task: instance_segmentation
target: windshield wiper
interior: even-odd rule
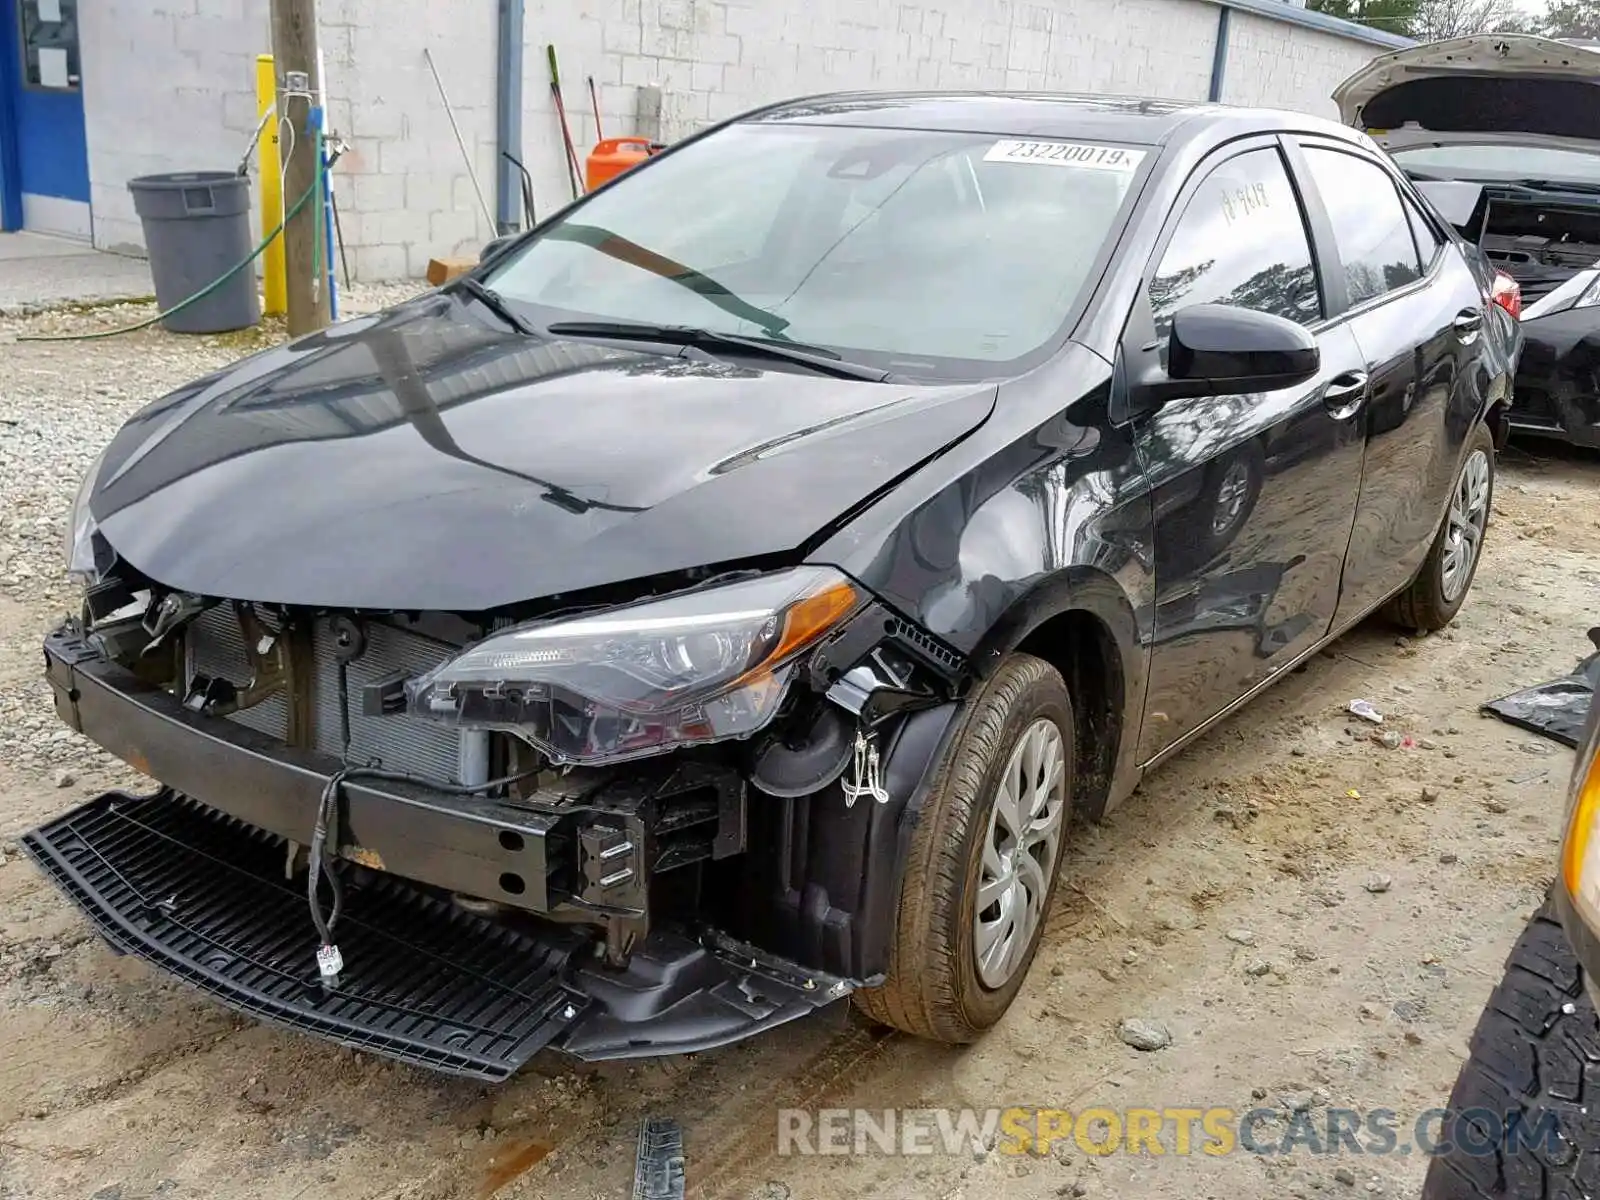
[[[529,336],[538,336],[540,332],[515,312],[498,292],[482,283],[471,275],[463,275],[446,285],[446,290],[459,290],[475,298],[488,308],[506,324],[518,333]]]
[[[628,322],[570,321],[551,324],[546,332],[558,336],[593,337],[657,342],[670,345],[690,346],[711,351],[734,351],[772,358],[801,365],[821,373],[843,378],[883,382],[891,376],[889,372],[844,360],[835,352],[826,348],[785,341],[777,341],[692,327]]]
[[[646,271],[695,293],[736,318],[749,321],[769,334],[777,335],[790,324],[787,319],[747,302],[714,278],[603,228],[564,221],[542,235],[548,240],[565,241],[588,246],[616,260]]]
[[[1512,181],[1514,185],[1533,190],[1546,191],[1562,191],[1580,194],[1600,194],[1600,185],[1577,182],[1566,182],[1558,180],[1526,178]]]

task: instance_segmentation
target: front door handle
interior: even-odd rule
[[[1360,410],[1366,398],[1369,376],[1365,371],[1354,370],[1342,373],[1331,380],[1323,397],[1323,402],[1328,412],[1337,420],[1347,419]]]
[[[1463,309],[1454,319],[1452,323],[1459,340],[1466,344],[1474,340],[1482,328],[1484,321],[1484,316],[1481,310],[1473,309]]]

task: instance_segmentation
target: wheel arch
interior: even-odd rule
[[[1147,668],[1146,644],[1132,602],[1112,575],[1092,568],[1075,568],[1043,581],[1012,604],[975,650],[971,660],[979,675],[988,676],[1012,653],[1029,653],[1057,668],[1068,686],[1076,721],[1074,810],[1095,821],[1129,793],[1138,780],[1135,755],[1144,702]]]

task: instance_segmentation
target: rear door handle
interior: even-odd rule
[[[1452,323],[1458,337],[1464,343],[1474,340],[1484,324],[1484,316],[1480,309],[1463,309],[1454,319]]]
[[[1369,376],[1365,371],[1354,370],[1342,373],[1333,378],[1323,396],[1323,402],[1328,412],[1337,420],[1347,419],[1360,410],[1366,398]]]

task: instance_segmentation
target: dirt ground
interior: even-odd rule
[[[1566,671],[1586,650],[1585,630],[1600,621],[1600,461],[1534,446],[1504,458],[1488,552],[1472,598],[1453,630],[1413,642],[1376,623],[1358,631],[1160,771],[1104,825],[1075,831],[1062,891],[1028,984],[1006,1021],[979,1045],[958,1051],[872,1031],[842,1007],[722,1052],[591,1069],[548,1054],[498,1089],[432,1077],[238,1019],[138,962],[114,957],[14,846],[20,833],[127,775],[58,730],[37,676],[37,639],[64,605],[65,589],[32,573],[0,579],[0,718],[27,734],[0,769],[0,1198],[440,1200],[621,1197],[630,1189],[637,1123],[646,1113],[676,1116],[685,1128],[691,1196],[748,1198],[1144,1196],[1155,1199],[1415,1195],[1425,1164],[1419,1156],[1093,1156],[1078,1150],[1022,1159],[979,1148],[932,1156],[779,1157],[777,1109],[925,1107],[1389,1107],[1408,1120],[1446,1100],[1472,1026],[1510,945],[1551,880],[1569,752],[1478,714],[1480,702]],[[60,348],[6,346],[7,359],[77,388],[94,368]],[[1371,699],[1414,744],[1386,750],[1342,710],[1355,697]],[[1125,1016],[1163,1021],[1174,1044],[1151,1054],[1129,1049],[1116,1034]],[[36,401],[0,391],[0,416],[21,427],[37,417]],[[13,521],[56,522],[58,513],[12,513]],[[105,364],[137,347],[97,350]]]

